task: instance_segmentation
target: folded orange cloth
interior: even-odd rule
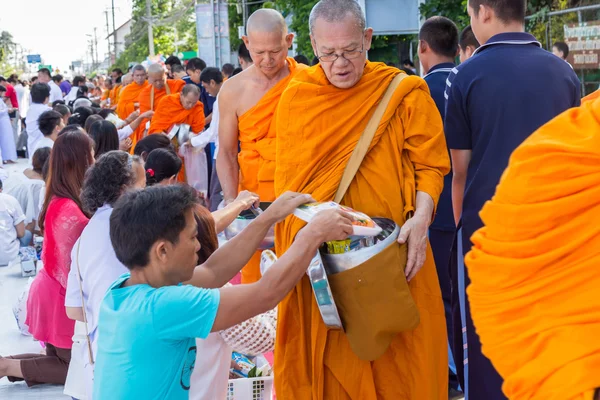
[[[308,278],[304,278],[280,304],[275,355],[275,383],[278,396],[287,400],[399,399],[416,400],[440,400],[448,398],[448,367],[445,317],[437,275],[431,250],[428,245],[426,263],[409,285],[420,313],[421,323],[415,330],[398,335],[383,356],[372,362],[360,360],[352,351],[345,333],[327,329],[318,310]],[[299,73],[282,95],[277,112],[277,142],[275,184],[276,195],[288,190],[311,194],[318,201],[332,201],[351,154],[389,84],[400,71],[380,63],[367,62],[361,80],[351,89],[339,89],[329,83],[321,67],[316,66]],[[400,84],[394,94],[375,135],[370,149],[343,200],[343,204],[372,216],[388,217],[402,226],[408,212],[413,210],[415,190],[426,192],[437,202],[443,186],[443,178],[450,166],[441,118],[425,82],[420,77],[407,77]],[[276,227],[276,252],[281,255],[290,247],[297,233],[305,224],[298,219],[291,217]]]
[[[491,201],[485,205],[480,214],[485,226],[473,235],[473,249],[466,257],[471,283],[467,291],[475,326],[481,339],[483,353],[490,359],[504,380],[503,391],[512,400],[576,400],[591,399],[593,389],[600,387],[600,306],[598,266],[600,262],[600,142],[600,99],[563,113],[542,127],[516,149]]]

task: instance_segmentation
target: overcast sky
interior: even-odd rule
[[[103,60],[108,50],[106,27],[106,19],[104,11],[109,9],[109,25],[112,32],[112,16],[110,12],[111,0],[14,0],[9,9],[13,9],[8,13],[0,13],[0,30],[5,30],[11,33],[15,41],[31,54],[40,54],[44,62],[58,68],[62,71],[67,70],[73,60],[85,60],[86,52],[89,53],[88,34],[93,36],[95,26],[97,30],[99,59]],[[132,0],[114,0],[115,6],[115,22],[117,28],[131,17]],[[7,7],[2,7],[5,12]]]

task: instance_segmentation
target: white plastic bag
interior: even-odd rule
[[[184,159],[187,183],[199,192],[204,194],[205,198],[208,196],[208,168],[206,155],[203,148],[195,148],[188,145],[184,145],[179,148],[179,153]]]
[[[23,291],[15,303],[13,307],[13,311],[19,330],[23,335],[28,336],[32,336],[29,332],[29,327],[25,323],[27,315],[27,302],[29,294],[30,288],[34,278],[29,278],[27,283]]]

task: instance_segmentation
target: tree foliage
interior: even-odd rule
[[[14,50],[15,44],[12,34],[7,31],[2,31],[0,34],[0,62],[8,60],[8,59]]]

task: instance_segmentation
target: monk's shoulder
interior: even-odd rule
[[[247,70],[240,73],[224,82],[222,87],[219,93],[219,97],[226,99],[228,103],[237,104],[242,97],[244,92],[248,89],[251,84],[252,77],[248,70]]]

